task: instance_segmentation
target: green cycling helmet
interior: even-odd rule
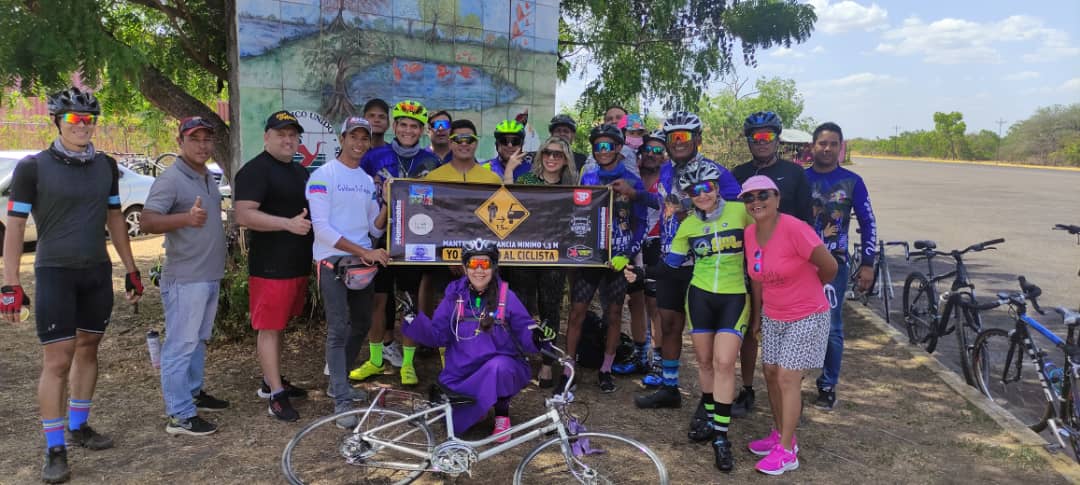
[[[525,127],[519,121],[508,119],[499,123],[496,127],[494,132],[494,136],[498,137],[506,135],[518,135],[524,137],[525,133]]]

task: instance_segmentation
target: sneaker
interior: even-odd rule
[[[201,411],[208,411],[212,412],[226,410],[229,406],[229,402],[225,400],[215,398],[204,391],[200,390],[199,394],[193,397],[196,408]]]
[[[647,388],[654,389],[659,387],[663,384],[662,373],[662,367],[658,360],[654,359],[650,368],[646,376],[642,380],[642,384]]]
[[[177,435],[181,434],[195,436],[203,436],[211,434],[217,431],[217,426],[207,421],[196,415],[186,419],[173,416],[170,417],[164,430],[169,434]]]
[[[289,398],[306,398],[308,394],[308,391],[302,388],[295,386],[282,376],[281,379],[282,385],[284,390],[283,393],[288,395]],[[263,380],[261,386],[257,392],[258,396],[263,399],[269,399],[271,396],[271,390],[269,385]]]
[[[744,417],[752,411],[755,403],[755,394],[752,388],[743,387],[733,403],[732,408],[732,417]]]
[[[67,452],[65,446],[55,446],[48,449],[46,453],[41,475],[42,480],[46,483],[53,484],[67,482],[70,478],[70,469],[67,462]]]
[[[275,417],[280,420],[288,422],[294,422],[299,420],[299,414],[291,405],[287,391],[283,391],[274,396],[269,399],[268,411],[270,415]]]
[[[342,429],[351,430],[355,429],[359,422],[358,414],[352,413],[335,419],[335,426]],[[351,410],[354,408],[347,406],[335,406],[335,413],[339,413]]]
[[[91,450],[101,450],[108,449],[113,447],[113,440],[106,436],[100,434],[91,428],[88,424],[84,423],[80,428],[76,430],[68,429],[68,433],[70,438],[69,442]]]
[[[748,445],[749,450],[756,455],[761,456],[765,456],[769,454],[774,447],[780,443],[781,439],[779,432],[773,429],[767,437],[759,440],[753,441]],[[798,453],[799,449],[797,442],[797,435],[792,440],[793,449],[796,454]]]
[[[635,405],[639,408],[647,409],[656,408],[677,408],[681,406],[681,396],[678,387],[670,386],[662,386],[652,394],[635,397]]]
[[[598,377],[598,381],[599,387],[601,392],[606,394],[615,392],[617,388],[613,379],[612,372],[600,372]]]
[[[363,402],[367,400],[367,393],[362,390],[354,388],[350,386],[346,394],[343,398],[353,402]],[[338,396],[334,394],[329,386],[326,391],[326,397],[337,400]]]
[[[832,411],[836,404],[837,400],[835,391],[831,389],[829,390],[819,389],[819,393],[814,405],[817,409],[825,411]]]
[[[389,344],[384,344],[383,353],[384,366],[387,361],[394,367],[401,367],[403,363],[402,345],[396,341]]]
[[[492,434],[496,435],[505,431],[511,428],[511,423],[509,417],[503,416],[496,416],[494,429]],[[507,434],[494,440],[498,443],[505,443],[511,439],[511,434]]]
[[[415,385],[419,383],[418,379],[414,365],[406,365],[400,367],[400,371],[401,381],[402,385]]]
[[[723,472],[728,473],[732,471],[734,466],[734,456],[732,452],[732,444],[725,438],[717,437],[712,444],[714,451],[714,462],[717,469]]]
[[[772,449],[767,456],[758,462],[755,467],[760,472],[770,475],[780,475],[787,471],[796,470],[799,466],[797,455],[794,451],[787,451],[781,444],[777,443]]]
[[[324,363],[324,367],[323,372],[324,376],[329,376],[330,374],[328,363]]]
[[[383,366],[376,366],[368,360],[364,362],[361,366],[351,371],[348,376],[350,380],[362,381],[367,379],[370,377],[380,375],[384,373],[386,369],[385,361]]]

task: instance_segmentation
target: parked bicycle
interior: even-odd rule
[[[472,403],[473,397],[438,388],[437,398],[428,400],[418,394],[384,388],[379,391],[369,406],[322,418],[302,429],[287,445],[282,455],[282,470],[290,483],[383,483],[408,484],[426,472],[438,472],[453,478],[465,473],[471,475],[476,463],[550,434],[556,435],[544,441],[524,456],[514,472],[513,484],[579,483],[583,484],[668,483],[667,471],[659,457],[646,446],[634,440],[613,434],[584,431],[578,418],[568,411],[567,392],[545,400],[546,413],[498,434],[471,442],[454,436],[451,405]],[[414,411],[410,414],[387,408],[386,403],[395,397],[411,403]],[[572,360],[556,348],[557,355],[548,353],[570,372],[571,384],[575,376]],[[355,414],[360,420],[354,429],[343,430],[336,427],[335,420]],[[432,429],[443,425],[448,438],[437,443]],[[496,439],[513,436],[502,444]]]
[[[1061,307],[1054,309],[1061,315],[1068,330],[1067,338],[1063,340],[1039,322],[1027,314],[1028,302],[1037,313],[1045,315],[1037,300],[1043,290],[1020,276],[1021,293],[999,293],[997,301],[981,306],[982,310],[1008,304],[1016,326],[1011,330],[993,328],[982,331],[975,340],[973,355],[973,367],[979,389],[989,398],[1019,418],[1035,432],[1040,432],[1049,426],[1059,445],[1065,449],[1064,439],[1068,439],[1076,460],[1080,462],[1080,370],[1080,346],[1076,346],[1077,330],[1080,325],[1080,313]],[[1057,366],[1032,337],[1032,329],[1049,341],[1061,352],[1061,367]],[[1033,420],[1025,409],[1030,407],[1027,401],[1046,401],[1045,409]],[[1023,372],[1025,352],[1035,372],[1026,376]]]
[[[976,335],[983,329],[975,294],[974,284],[970,279],[963,257],[967,252],[997,249],[993,246],[1004,242],[1003,237],[975,244],[964,249],[946,252],[936,251],[936,242],[928,240],[914,241],[914,248],[921,253],[914,260],[925,259],[927,263],[928,275],[915,271],[909,274],[905,280],[903,294],[903,315],[910,343],[924,347],[928,353],[933,353],[937,346],[939,338],[956,332],[963,376],[969,385],[974,385],[971,369],[971,345]],[[939,256],[951,256],[956,264],[952,271],[939,275],[934,272],[933,259]],[[954,278],[949,291],[938,296],[935,286],[938,282],[949,278]],[[938,310],[939,302],[944,304],[943,312]]]
[[[873,262],[874,274],[873,280],[868,290],[864,292],[859,291],[857,278],[862,261],[861,243],[854,243],[853,249],[849,263],[848,299],[860,301],[865,307],[868,303],[869,298],[875,295],[882,299],[886,321],[891,323],[890,314],[890,301],[894,299],[893,284],[886,254],[886,248],[894,246],[899,246],[904,248],[905,259],[909,259],[909,244],[905,241],[885,241],[879,239],[877,253]]]

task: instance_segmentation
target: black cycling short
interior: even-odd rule
[[[643,267],[649,267],[655,265],[660,262],[660,248],[661,250],[660,238],[654,237],[644,241],[641,252]],[[637,291],[644,291],[647,297],[656,297],[656,281],[646,276],[646,279],[639,279],[632,283],[628,286],[627,293],[633,293]]]
[[[680,313],[685,313],[685,304],[687,292],[692,278],[692,272],[693,268],[691,266],[679,267],[681,268],[670,269],[663,279],[657,281],[656,295],[658,308],[666,310],[676,311]]]
[[[599,288],[601,307],[605,309],[612,304],[622,305],[625,299],[628,283],[623,272],[604,268],[588,268],[577,270],[571,291],[571,303],[584,303],[588,304]]]
[[[75,338],[77,330],[89,333],[104,334],[110,320],[113,302],[112,264],[107,262],[87,268],[79,269],[51,267],[35,268],[35,306],[34,310],[38,336],[42,345]]]
[[[724,332],[736,334],[741,338],[747,329],[749,318],[749,294],[719,294],[706,291],[691,285],[688,291],[686,302],[687,323],[692,333],[708,333],[712,334]]]

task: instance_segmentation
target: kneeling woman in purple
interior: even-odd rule
[[[444,368],[438,378],[443,385],[453,391],[476,398],[474,404],[454,406],[452,415],[455,434],[461,434],[485,417],[490,409],[495,409],[495,435],[510,428],[509,401],[530,382],[531,370],[524,356],[538,353],[530,327],[535,323],[516,295],[496,276],[499,252],[494,242],[478,239],[466,243],[462,249],[462,259],[466,276],[449,284],[444,296],[431,319],[420,313],[402,328],[404,334],[425,346],[446,348]],[[497,441],[504,442],[511,438],[507,434]]]

